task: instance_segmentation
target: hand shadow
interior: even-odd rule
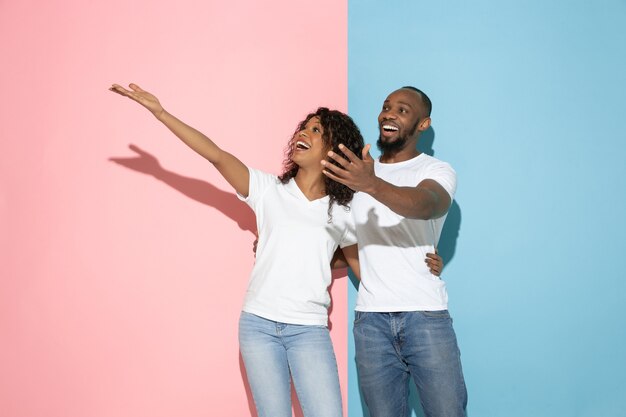
[[[240,229],[255,234],[257,229],[254,213],[247,205],[239,200],[234,193],[221,190],[208,182],[180,175],[171,171],[165,170],[160,164],[156,157],[131,143],[128,148],[135,152],[138,156],[128,157],[110,157],[110,161],[132,170],[153,176],[189,198],[206,205],[213,207],[221,212],[236,223]]]

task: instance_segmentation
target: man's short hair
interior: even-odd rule
[[[418,93],[420,96],[426,112],[426,117],[430,117],[432,109],[432,103],[428,96],[422,91],[419,89],[415,87],[411,86],[404,86],[403,89],[409,89]]]

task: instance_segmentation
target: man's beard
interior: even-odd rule
[[[414,135],[418,128],[419,120],[415,122],[415,123],[411,129],[409,134],[400,136],[394,141],[390,142],[383,141],[382,135],[379,135],[379,138],[377,142],[377,146],[379,150],[383,153],[394,154],[398,152],[404,148],[410,137]]]
[[[387,153],[394,154],[398,152],[403,149],[406,144],[408,140],[408,136],[404,136],[398,137],[395,141],[389,142],[383,141],[383,139],[380,135],[377,143],[377,147],[383,154]]]

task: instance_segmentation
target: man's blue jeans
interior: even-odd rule
[[[360,387],[370,413],[371,417],[403,417],[408,416],[409,376],[415,381],[423,409],[426,417],[466,417],[467,393],[462,371],[458,346],[450,315],[446,309],[442,311],[425,311],[382,313],[374,312],[355,312],[354,333],[357,365]]]
[[[247,376],[259,417],[292,417],[290,375],[293,380],[294,386],[305,417],[342,417],[342,403],[336,361],[328,329],[324,326],[300,325],[287,324],[269,320],[242,311],[239,324],[239,336],[240,350],[245,365]]]

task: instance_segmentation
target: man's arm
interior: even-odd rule
[[[325,161],[321,162],[325,169],[323,173],[330,178],[356,191],[365,192],[400,215],[409,218],[425,220],[439,218],[447,212],[451,204],[450,196],[444,188],[434,180],[427,178],[414,187],[402,187],[391,184],[376,176],[374,172],[374,161],[369,154],[370,145],[366,145],[363,151],[363,159],[359,158],[345,146],[338,145],[348,160],[331,151],[327,155],[338,163],[340,167]]]
[[[379,179],[368,194],[369,194],[380,202],[385,205],[398,214],[408,218],[419,219],[425,220],[438,218],[446,214],[450,206],[451,202],[450,196],[442,186],[434,180],[430,179],[426,179],[422,181],[415,187],[401,187],[393,185],[380,179]]]

